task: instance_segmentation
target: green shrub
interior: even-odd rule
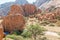
[[[45,31],[45,30],[42,26],[41,28],[39,24],[33,24],[35,25],[32,24],[30,25],[28,25],[26,29],[27,30],[23,30],[25,31],[21,34],[25,37],[33,37],[34,39],[35,40],[36,40],[38,34],[39,35],[43,35],[43,31]]]
[[[60,20],[60,16],[56,16],[56,19]]]
[[[44,21],[40,23],[41,25],[45,26],[49,24],[49,22],[48,21]]]
[[[31,32],[27,30],[24,30],[22,34],[20,34],[24,37],[31,37]]]
[[[24,40],[24,38],[23,37],[19,35],[20,36],[16,35],[8,35],[7,34],[6,39],[9,38],[15,40]]]
[[[55,25],[51,23],[50,22],[49,26],[53,26],[54,28]]]
[[[21,36],[17,36],[13,39],[16,40],[23,40],[25,39]]]
[[[22,35],[20,34],[24,31],[22,30],[23,31],[16,30],[15,31],[14,29],[13,34],[18,35]]]
[[[15,37],[15,35],[7,35],[6,38],[9,38],[14,39]]]

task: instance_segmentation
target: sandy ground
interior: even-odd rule
[[[60,27],[56,27],[55,25],[55,27],[47,26],[41,26],[45,28],[49,31],[45,36],[46,36],[48,40],[60,40],[60,36],[59,38],[60,35],[58,36],[57,37],[58,33],[59,31],[60,33]],[[55,35],[54,36],[54,34],[55,34]]]
[[[43,27],[49,31],[55,32],[59,33],[57,32],[60,32],[60,27],[56,27],[55,25],[55,27],[49,26],[41,26]]]
[[[60,40],[60,38],[54,36],[48,35],[46,35],[47,39],[50,40]]]

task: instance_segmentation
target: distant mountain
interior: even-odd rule
[[[1,4],[0,9],[3,8],[10,6],[15,3],[13,2],[6,2],[8,3]]]
[[[6,16],[10,8],[10,6],[14,4],[14,2],[9,2],[7,3],[1,4],[0,9],[0,16]]]
[[[52,8],[60,7],[60,0],[51,0],[46,2],[40,6],[38,7],[44,10],[50,10],[48,9],[52,10]]]
[[[28,4],[28,1],[24,0],[17,0],[14,2],[8,2],[0,5],[0,9],[5,7],[13,5],[13,4],[17,4],[21,5]]]
[[[15,3],[16,4],[25,5],[23,4],[28,4],[28,1],[24,0],[16,0]]]
[[[25,0],[17,0],[14,2],[8,2],[0,5],[0,16],[4,16],[7,15],[7,14],[9,10],[11,5],[16,4],[22,5],[27,4],[29,3]]]
[[[50,1],[48,0],[36,0],[35,4],[38,8],[40,6],[47,1]]]

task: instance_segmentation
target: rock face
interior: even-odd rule
[[[24,12],[21,6],[17,5],[12,5],[8,14],[8,15],[13,14],[23,14]]]
[[[55,8],[60,7],[60,0],[51,0],[49,1],[48,1],[43,4],[38,8],[41,8],[42,10],[46,10],[49,9],[47,10],[51,9],[52,10],[55,6]],[[53,7],[53,8],[52,9],[52,7]]]
[[[27,4],[23,6],[24,14],[26,16],[28,16],[34,14],[37,10],[36,6],[31,4]]]
[[[9,15],[3,18],[3,22],[2,23],[4,30],[5,31],[7,31],[11,33],[16,30],[21,31],[24,29],[25,22],[24,17],[20,14],[21,15],[17,14],[16,14],[14,15]]]
[[[9,14],[7,15],[14,14],[18,14],[16,13],[21,14],[25,16],[27,16],[34,15],[37,11],[37,13],[41,13],[41,10],[36,8],[36,6],[32,4],[26,4],[24,5],[12,5],[9,12],[8,11]]]
[[[4,36],[3,28],[1,24],[0,25],[0,40],[2,40]]]
[[[50,1],[48,0],[36,0],[35,4],[38,8],[39,7],[47,1]]]

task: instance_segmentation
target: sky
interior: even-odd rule
[[[30,3],[32,3],[36,1],[37,0],[26,0]]]
[[[0,0],[0,4],[2,4],[8,2],[12,2],[16,0]],[[30,3],[32,3],[36,1],[37,0],[26,0]]]

